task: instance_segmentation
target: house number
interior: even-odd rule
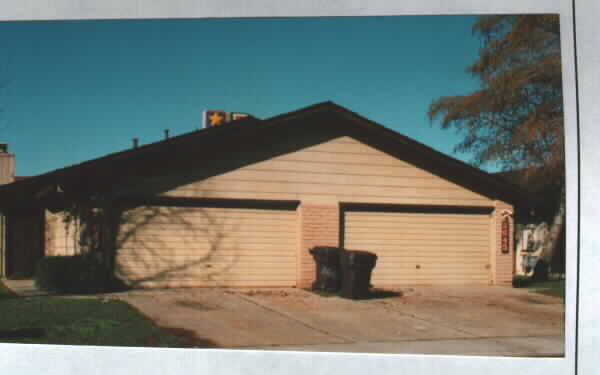
[[[502,220],[501,229],[501,249],[502,253],[508,253],[509,251],[509,217],[507,216]]]

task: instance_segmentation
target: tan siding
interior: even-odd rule
[[[395,158],[349,137],[340,137],[330,141],[298,151],[279,156],[199,181],[183,185],[163,193],[164,195],[188,197],[211,197],[253,199],[269,199],[315,201],[327,200],[332,201],[357,201],[371,203],[470,205],[491,205],[489,199]]]
[[[46,213],[46,219],[49,223],[47,236],[51,238],[51,243],[48,243],[47,251],[47,255],[54,255],[58,256],[73,255],[80,253],[78,241],[79,226],[74,222],[67,223],[64,221],[65,215],[62,213],[53,214],[48,211]]]
[[[4,184],[13,183],[15,176],[15,158],[14,154],[0,152],[0,185]]]
[[[296,211],[249,209],[161,207],[141,207],[126,213],[123,217],[124,223],[117,238],[118,248],[117,256],[118,274],[133,284],[145,286],[267,286],[294,286],[296,281]]]
[[[286,279],[278,279],[266,280],[262,279],[250,280],[246,279],[242,280],[230,279],[221,279],[216,281],[212,280],[203,280],[201,283],[197,282],[198,278],[190,278],[186,279],[176,279],[160,281],[141,281],[138,285],[145,288],[177,288],[200,287],[241,287],[245,288],[260,287],[289,287],[289,281]]]
[[[246,168],[256,171],[278,171],[287,172],[292,170],[298,173],[303,173],[308,172],[312,174],[326,175],[337,174],[367,176],[402,177],[421,178],[431,178],[430,174],[422,169],[418,169],[400,161],[397,165],[393,165],[381,166],[364,163],[359,160],[349,163],[344,163],[337,161],[332,164],[320,162],[300,162],[288,160],[281,160],[281,158],[275,158],[270,160],[254,164]],[[367,169],[357,171],[356,167],[362,165],[367,167]]]
[[[48,210],[44,212],[45,218],[45,243],[44,256],[50,256],[55,255],[56,231],[56,227],[58,219],[55,215],[51,214]]]
[[[372,276],[373,285],[422,284],[488,284],[490,273],[489,265],[490,253],[490,215],[485,215],[373,212],[354,212],[350,211],[345,214],[344,247],[351,250],[366,250],[378,254],[378,260]]]
[[[281,267],[281,275],[291,270],[298,287],[307,287],[314,279],[314,262],[307,250],[315,246],[339,246],[339,202],[350,202],[421,205],[493,206],[490,199],[380,151],[350,137],[320,134],[321,130],[311,127],[298,141],[276,147],[278,153],[293,149],[300,150],[273,156],[260,148],[218,156],[208,164],[167,178],[163,176],[146,182],[144,188],[164,196],[270,200],[296,200],[302,202],[290,220],[281,222],[279,216],[267,210],[256,210],[243,217],[252,218],[237,226],[233,219],[240,216],[238,211],[213,211],[209,216],[198,210],[181,210],[176,213],[178,220],[173,221],[172,208],[141,208],[120,227],[123,245],[118,259],[123,262],[125,272],[132,280],[143,281],[144,286],[193,286],[228,285],[233,286],[288,285],[291,279],[273,274],[273,280],[257,280],[249,270],[270,269],[262,266],[276,262],[292,262]],[[490,222],[476,219],[471,215],[437,216],[425,226],[410,215],[391,220],[406,229],[399,235],[394,227],[383,224],[390,216],[378,213],[371,217],[361,212],[362,226],[346,226],[357,236],[354,245],[368,249],[375,246],[390,259],[396,260],[403,271],[398,274],[382,265],[380,274],[384,280],[402,283],[429,282],[470,283],[487,283],[490,270],[471,272],[472,267],[489,264]],[[202,275],[207,272],[194,257],[210,257],[215,246],[210,241],[220,233],[235,234],[231,237],[219,239],[220,258],[212,272],[224,275],[216,281]],[[416,260],[437,269],[434,274],[425,266],[418,274],[414,267]],[[233,262],[232,257],[240,257],[244,265],[237,268],[221,265]],[[244,238],[244,256],[240,256],[236,238]],[[305,147],[314,139],[328,139],[320,144]],[[428,224],[440,229],[435,233],[425,230]],[[160,269],[175,269],[165,277]],[[195,234],[198,228],[205,228],[201,237]],[[456,257],[469,258],[464,262],[455,262]],[[399,256],[396,250],[400,245],[404,249]],[[462,266],[463,270],[457,274],[454,270]],[[369,239],[368,235],[374,235],[375,241]]]

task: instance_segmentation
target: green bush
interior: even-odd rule
[[[532,281],[530,277],[521,275],[515,275],[514,277],[513,275],[512,286],[515,288],[523,288],[528,286],[532,284]]]
[[[40,260],[37,265],[35,277],[36,286],[40,288],[59,293],[71,294],[76,293],[96,293],[109,291],[113,283],[110,271],[97,258],[86,254],[81,255],[69,256],[55,256],[45,257]]]

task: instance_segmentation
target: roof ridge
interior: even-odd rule
[[[188,148],[199,142],[210,142],[215,136],[218,141],[223,137],[239,135],[248,135],[248,125],[258,131],[267,131],[285,122],[290,125],[297,124],[296,119],[323,111],[339,115],[348,119],[349,125],[361,132],[372,141],[373,145],[389,150],[396,149],[394,142],[412,149],[414,155],[406,158],[419,167],[452,179],[450,174],[455,173],[477,179],[487,189],[509,194],[520,194],[520,189],[516,185],[441,152],[429,146],[382,125],[332,101],[328,100],[314,104],[292,111],[273,116],[263,120],[251,117],[238,120],[215,127],[199,129],[134,148],[119,151],[51,171],[0,187],[1,192],[30,188],[34,190],[49,184],[60,183],[62,179],[74,180],[84,178],[94,178],[93,167],[111,170],[114,166],[110,163],[135,162],[143,156],[151,157],[162,156],[158,154],[178,146]],[[443,172],[435,165],[447,163],[449,171]],[[235,129],[246,130],[236,134]],[[123,168],[117,168],[119,173],[123,173]],[[422,158],[424,163],[420,163],[418,158]],[[91,182],[90,188],[95,184]]]

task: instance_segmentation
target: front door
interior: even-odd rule
[[[44,256],[44,246],[45,238],[43,209],[24,212],[14,213],[8,214],[6,218],[6,277],[12,279],[28,279],[34,277],[37,262]]]

